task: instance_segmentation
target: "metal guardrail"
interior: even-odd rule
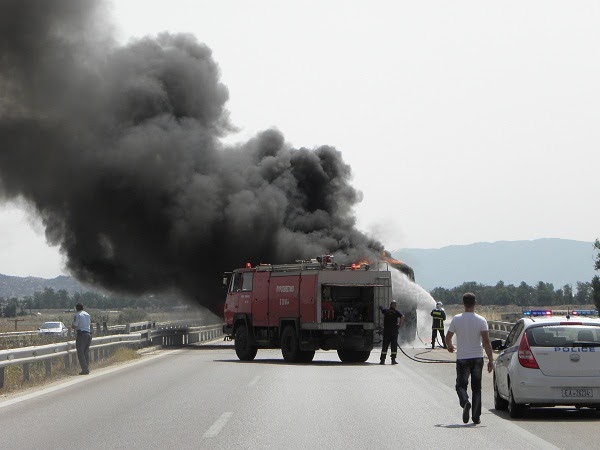
[[[222,324],[203,326],[194,326],[193,322],[180,321],[160,324],[145,322],[129,324],[124,328],[129,331],[137,330],[137,333],[120,334],[105,336],[93,336],[90,352],[94,358],[90,360],[97,361],[109,355],[115,347],[135,347],[140,348],[151,345],[158,346],[182,346],[215,339],[223,335]],[[0,350],[0,388],[4,387],[5,375],[5,368],[14,365],[23,365],[23,377],[25,381],[29,381],[30,363],[45,362],[46,376],[50,376],[52,369],[52,360],[58,358],[64,358],[65,369],[69,369],[77,364],[75,340],[53,344]]]
[[[8,337],[21,336],[34,335],[38,334],[38,331],[16,331],[14,332],[8,332],[0,333],[0,337]]]
[[[488,321],[488,325],[490,338],[495,339],[500,339],[504,340],[508,335],[510,331],[516,323],[497,321]]]
[[[102,327],[100,322],[91,324],[94,332],[98,334],[109,332],[115,332],[128,333],[143,330],[154,328],[156,323],[148,321],[146,322],[141,322],[118,325],[113,325],[105,327]],[[40,334],[38,330],[32,330],[28,331],[20,331],[0,333],[0,338],[13,339],[17,339],[21,337],[36,336]],[[68,337],[72,337],[72,331],[69,327],[69,332]]]

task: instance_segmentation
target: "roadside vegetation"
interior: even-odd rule
[[[33,295],[20,298],[14,297],[6,298],[0,296],[0,315],[7,317],[23,316],[44,309],[49,309],[71,311],[76,303],[80,302],[84,304],[87,310],[91,309],[100,311],[119,310],[125,309],[132,311],[171,311],[184,308],[188,305],[179,298],[167,295],[151,295],[136,297],[125,297],[113,295],[105,295],[94,292],[79,292],[71,295],[64,289],[56,291],[50,288],[46,288],[42,291],[37,291]]]
[[[53,382],[72,376],[77,376],[80,369],[78,365],[72,366],[68,370],[65,366],[63,357],[51,360],[51,375],[47,376],[46,368],[44,361],[37,362],[29,364],[29,380],[24,380],[23,365],[19,364],[5,367],[5,376],[4,387],[0,388],[0,396],[6,394],[12,393],[36,387],[42,387]],[[95,362],[90,361],[90,368],[92,372],[100,368],[122,363],[137,359],[141,357],[137,350],[125,348],[118,348],[111,355]]]

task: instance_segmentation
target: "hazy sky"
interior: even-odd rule
[[[189,32],[208,45],[220,67],[222,80],[229,90],[231,120],[241,131],[227,140],[243,142],[261,130],[277,127],[293,147],[335,146],[353,169],[353,185],[363,193],[363,202],[355,209],[359,228],[381,240],[388,250],[403,248],[437,248],[449,245],[551,237],[592,241],[600,236],[596,182],[600,165],[600,109],[600,3],[580,1],[436,2],[268,1],[121,0],[113,9],[117,36],[120,41],[162,31]],[[61,274],[61,259],[56,249],[46,246],[42,226],[16,206],[3,207],[0,217],[0,274],[52,277]]]

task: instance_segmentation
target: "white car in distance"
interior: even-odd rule
[[[63,322],[55,321],[50,322],[46,322],[42,324],[38,330],[38,335],[43,336],[67,336],[69,329],[65,326]]]
[[[600,410],[600,319],[568,315],[561,317],[548,316],[542,317],[528,317],[518,320],[504,342],[495,339],[491,345],[502,352],[495,358],[493,379],[494,389],[494,405],[497,410],[508,409],[511,418],[521,417],[528,407],[540,407],[569,406],[579,408],[585,407]]]

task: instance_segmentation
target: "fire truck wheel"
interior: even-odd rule
[[[240,360],[245,361],[253,361],[257,353],[257,347],[250,344],[250,342],[247,328],[245,325],[241,325],[237,330],[235,336],[235,350],[237,355]]]
[[[316,351],[312,350],[310,351],[300,351],[299,362],[307,363],[312,361],[314,357]]]
[[[340,349],[341,350],[337,350],[340,360],[345,363],[359,363],[366,362],[370,356],[371,352],[369,351],[348,350],[344,350]]]
[[[301,352],[299,348],[298,338],[296,334],[294,326],[286,326],[282,334],[281,339],[281,348],[283,357],[285,361],[290,362],[301,362]]]

